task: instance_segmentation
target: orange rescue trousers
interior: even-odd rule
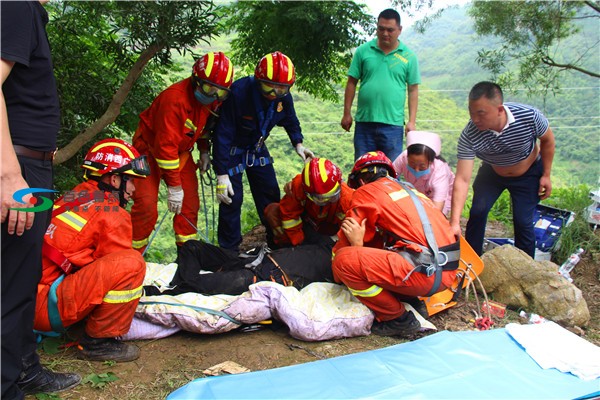
[[[428,277],[424,273],[414,272],[406,281],[402,281],[415,267],[400,255],[391,251],[369,247],[349,246],[337,250],[333,261],[332,268],[336,281],[344,283],[355,297],[375,313],[376,319],[381,322],[391,320],[400,316],[405,312],[405,308],[397,294],[406,297],[416,297],[426,295],[434,284],[434,276]],[[443,271],[442,280],[438,292],[450,287],[455,280],[456,270],[454,271]]]
[[[65,328],[87,317],[85,325],[85,332],[90,336],[96,338],[106,338],[119,336],[128,332],[138,303],[143,291],[142,287],[146,265],[139,252],[132,250],[124,250],[110,254],[91,263],[64,278],[57,288],[58,310],[62,323]],[[50,289],[50,285],[38,285],[34,329],[41,331],[52,331],[49,320],[48,311],[48,294]]]
[[[154,158],[149,154],[148,159],[152,174],[144,179],[135,179],[136,190],[133,195],[134,204],[131,209],[131,213],[133,229],[133,247],[141,253],[144,251],[158,218],[158,196],[161,179],[161,172]],[[198,179],[196,175],[197,167],[191,155],[184,160],[179,172],[181,177],[181,183],[184,195],[181,213],[173,217],[173,227],[176,238],[176,244],[180,247],[186,240],[197,239],[197,225],[198,213],[200,205],[198,191]]]

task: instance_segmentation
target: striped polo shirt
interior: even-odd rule
[[[516,103],[503,103],[507,116],[507,124],[500,133],[492,130],[481,131],[470,121],[460,135],[457,147],[457,159],[462,160],[471,160],[477,157],[487,163],[498,166],[511,166],[527,158],[534,149],[536,140],[546,132],[549,126],[548,119],[538,110],[530,106]]]

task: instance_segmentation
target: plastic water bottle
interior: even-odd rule
[[[585,251],[580,247],[576,252],[571,255],[560,267],[558,272],[566,279],[570,282],[573,282],[573,280],[570,276],[570,273],[575,266],[580,260],[580,255]]]

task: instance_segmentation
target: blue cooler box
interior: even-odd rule
[[[558,246],[559,239],[562,228],[573,222],[575,215],[573,212],[539,204],[538,204],[535,211],[534,222],[534,228],[536,239],[536,248],[534,260],[551,260],[551,251]],[[507,244],[514,245],[514,238],[485,238],[484,241],[483,251],[485,252],[497,247]]]

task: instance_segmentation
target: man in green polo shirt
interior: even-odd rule
[[[354,137],[355,159],[370,151],[381,150],[393,161],[402,151],[404,132],[406,94],[408,91],[408,121],[406,125],[406,133],[415,129],[418,100],[418,86],[420,82],[420,74],[416,55],[398,39],[402,30],[399,13],[392,9],[386,9],[379,14],[377,25],[377,38],[366,43],[357,48],[348,72],[348,78],[344,98],[344,113],[340,124],[344,130],[349,131],[353,121],[351,110],[358,82],[361,82],[358,99]]]

